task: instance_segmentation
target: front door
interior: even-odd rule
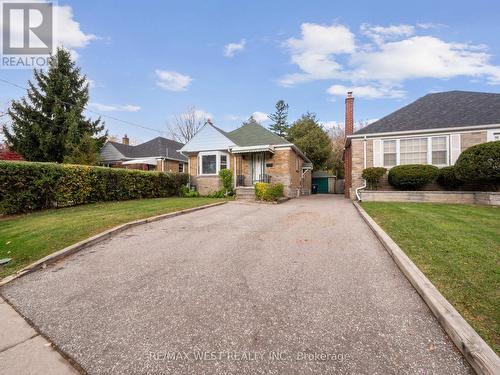
[[[255,153],[253,154],[252,155],[252,173],[253,183],[259,182],[263,179],[264,171],[264,155],[261,153]]]

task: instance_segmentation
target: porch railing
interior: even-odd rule
[[[259,174],[256,179],[254,179],[246,178],[249,176],[241,175],[237,175],[236,181],[236,185],[237,187],[242,186],[251,186],[256,183],[262,182],[266,183],[270,183],[271,181],[271,176],[267,174]]]

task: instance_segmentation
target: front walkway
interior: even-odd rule
[[[0,290],[6,297],[61,349],[91,374],[201,373],[358,374],[467,374],[471,371],[427,307],[393,262],[349,201],[337,196],[322,195],[292,200],[282,205],[232,203],[134,228],[59,263],[21,278]]]

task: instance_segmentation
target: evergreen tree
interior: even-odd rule
[[[276,134],[282,137],[286,137],[289,129],[289,126],[287,122],[288,110],[289,106],[283,100],[279,100],[275,105],[276,109],[275,113],[268,115],[269,119],[273,121],[269,128],[272,131]]]
[[[293,143],[306,154],[313,164],[314,169],[317,170],[325,168],[332,152],[332,146],[330,138],[327,133],[319,123],[314,114],[308,113],[293,123],[288,132],[288,140]]]
[[[257,122],[253,116],[253,115],[246,120],[242,122],[241,126],[250,125],[262,125],[258,122]]]
[[[59,47],[55,54],[50,57],[48,71],[34,70],[34,83],[29,80],[27,96],[18,101],[13,101],[8,112],[12,123],[10,130],[3,125],[3,131],[8,142],[16,152],[20,153],[26,160],[34,161],[67,162],[87,164],[96,164],[98,157],[98,153],[105,141],[107,134],[102,134],[104,126],[100,119],[94,120],[87,119],[82,115],[89,98],[88,85],[86,78],[72,60],[69,51]]]

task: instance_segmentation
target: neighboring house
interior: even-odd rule
[[[152,170],[168,172],[187,172],[187,158],[177,151],[183,146],[183,144],[172,140],[161,137],[157,137],[147,142],[135,146],[129,145],[129,139],[126,134],[122,139],[122,143],[109,141],[105,144],[100,153],[101,159],[101,164],[114,168],[121,168],[145,170]]]
[[[439,93],[429,94],[377,121],[353,133],[353,101],[352,92],[349,92],[345,101],[346,107],[346,149],[344,154],[345,170],[345,196],[355,198],[355,189],[363,185],[362,170],[368,167],[384,167],[388,169],[396,165],[413,164],[430,164],[440,167],[454,165],[462,151],[474,145],[500,139],[500,94],[462,91],[452,91]],[[391,189],[387,181],[383,181],[384,188]]]
[[[302,151],[293,144],[255,123],[246,124],[230,132],[226,132],[207,122],[193,138],[180,149],[181,153],[189,157],[190,184],[195,185],[200,194],[205,194],[221,189],[221,182],[218,174],[221,169],[228,168],[232,170],[237,193],[245,188],[253,188],[254,184],[258,182],[283,183],[286,197],[295,197],[310,193],[312,164]]]
[[[0,144],[0,160],[8,160],[17,161],[24,160],[22,156],[16,152],[10,149],[8,145],[4,144]]]

